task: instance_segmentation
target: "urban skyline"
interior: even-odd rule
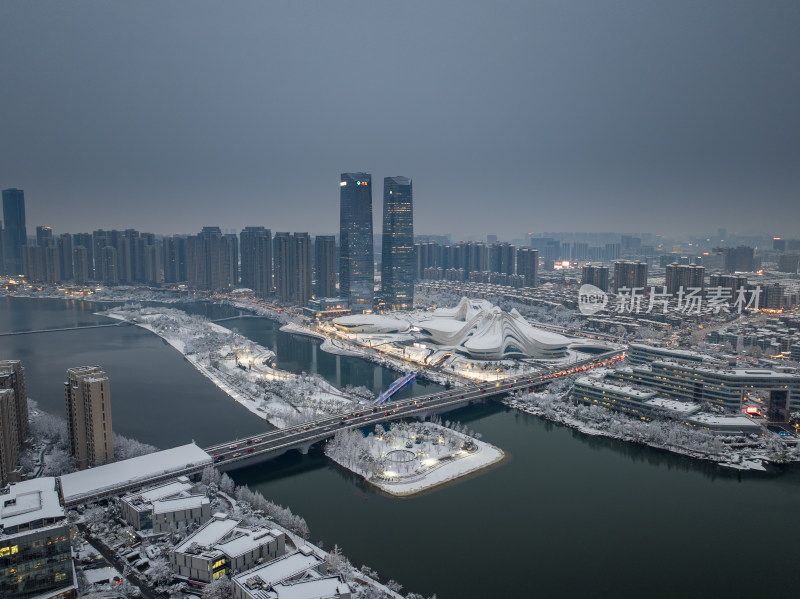
[[[380,174],[412,173],[418,184],[416,214],[422,233],[435,221],[462,239],[489,230],[510,239],[517,230],[647,231],[655,221],[661,234],[700,232],[711,220],[733,231],[791,236],[800,213],[797,95],[799,41],[794,29],[800,9],[795,3],[771,2],[768,10],[747,1],[701,4],[685,1],[648,4],[612,0],[604,3],[460,3],[454,20],[450,4],[385,6],[353,1],[351,10],[242,2],[236,10],[202,3],[188,13],[164,6],[104,6],[89,2],[67,8],[47,3],[5,3],[0,9],[0,54],[15,58],[0,63],[0,75],[8,91],[0,100],[5,143],[0,146],[0,179],[5,187],[24,188],[33,202],[29,220],[66,228],[149,228],[157,221],[163,234],[196,230],[212,222],[228,230],[262,213],[288,230],[328,233],[337,210],[327,202],[337,173],[352,168]],[[214,22],[218,43],[209,45],[202,32],[209,22]],[[160,22],[141,39],[137,22]],[[415,39],[397,53],[388,39]],[[386,73],[397,73],[403,83],[386,83]],[[54,91],[62,98],[57,111],[50,107]],[[339,35],[356,25],[361,36]],[[344,75],[343,66],[355,64],[358,72]],[[71,77],[76,64],[86,76]],[[74,207],[87,208],[79,219]]]

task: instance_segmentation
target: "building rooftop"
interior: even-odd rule
[[[298,576],[307,570],[318,566],[324,561],[312,552],[311,553],[297,551],[237,575],[233,577],[234,582],[251,592],[259,588],[266,588],[293,577]]]
[[[216,543],[217,543],[237,527],[240,521],[215,514],[213,518],[194,533],[185,539],[182,544],[177,547],[175,551],[181,553],[185,553],[193,543],[204,550],[211,550]]]
[[[270,543],[283,533],[277,530],[261,529],[254,530],[239,528],[233,530],[234,535],[231,539],[217,543],[214,548],[224,553],[230,557],[235,557],[254,550],[263,545]]]
[[[300,581],[292,584],[281,584],[275,585],[271,591],[264,596],[270,599],[334,599],[351,592],[349,586],[337,576],[335,577],[319,578]]]
[[[182,472],[185,468],[210,464],[213,460],[208,454],[193,443],[171,449],[157,452],[65,475],[60,477],[62,496],[66,503],[72,503],[99,493],[119,488],[141,481],[143,485],[149,480],[159,476]]]
[[[178,495],[183,492],[187,492],[191,490],[193,486],[188,480],[183,481],[179,480],[175,480],[165,484],[150,488],[144,491],[135,493],[131,493],[123,497],[123,501],[127,501],[131,503],[150,503],[170,497]]]
[[[206,497],[202,495],[189,495],[191,496],[180,497],[172,499],[158,500],[152,502],[152,510],[154,515],[159,514],[185,510],[197,509],[206,504],[210,504],[210,500]]]
[[[55,520],[65,518],[65,511],[60,503],[58,494],[56,490],[56,479],[51,477],[33,479],[26,481],[9,485],[9,493],[0,495],[0,537],[3,531],[14,530],[42,520]]]
[[[697,414],[688,419],[689,422],[700,425],[704,425],[716,427],[738,427],[744,429],[749,429],[756,428],[760,426],[757,422],[748,417],[741,415],[735,415],[731,416],[707,414]]]
[[[701,409],[700,405],[696,403],[673,400],[659,397],[658,397],[645,401],[644,404],[685,415],[693,414]]]

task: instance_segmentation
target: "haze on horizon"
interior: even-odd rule
[[[257,223],[281,231],[337,232],[339,172],[371,172],[377,233],[384,176],[405,175],[414,179],[416,232],[461,236],[493,234],[512,239],[530,231],[645,231],[682,234],[727,230],[797,236],[800,213],[800,47],[798,2],[706,1],[424,2],[414,0],[400,3],[352,2],[136,2],[3,2],[0,7],[0,187],[25,189],[29,232],[38,224],[52,225],[59,233],[130,227],[158,233],[191,233],[208,224],[237,229]]]

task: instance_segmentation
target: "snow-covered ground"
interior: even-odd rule
[[[385,492],[397,496],[412,495],[461,477],[496,463],[505,458],[502,450],[467,433],[458,425],[453,429],[430,422],[394,422],[387,431],[379,426],[365,438],[360,431],[340,431],[326,447],[325,454],[344,467],[354,472]]]
[[[766,470],[765,465],[771,463],[782,463],[800,460],[800,447],[787,448],[785,443],[776,435],[762,439],[755,440],[745,435],[724,435],[689,427],[678,421],[656,421],[646,422],[596,406],[574,405],[562,394],[546,393],[521,394],[503,401],[510,407],[568,426],[588,435],[608,437],[628,442],[632,442],[715,463],[721,466],[741,470]]]
[[[232,398],[252,412],[277,427],[281,428],[350,409],[353,403],[351,399],[319,376],[298,375],[274,368],[275,353],[240,335],[200,316],[190,315],[178,310],[160,307],[145,307],[134,305],[110,309],[102,314],[114,319],[129,321],[159,336],[184,355],[193,366]]]

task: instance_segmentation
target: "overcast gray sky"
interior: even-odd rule
[[[712,230],[759,231],[786,236],[798,235],[800,202],[800,1],[534,1],[106,2],[48,2],[3,0],[0,4],[0,186],[25,189],[29,228],[49,223],[57,232],[130,227],[159,233],[192,232],[209,223],[232,229],[258,224],[277,230],[337,231],[340,171],[372,172],[377,233],[380,229],[383,176],[404,175],[414,179],[416,231],[513,237],[546,230],[688,232]]]

